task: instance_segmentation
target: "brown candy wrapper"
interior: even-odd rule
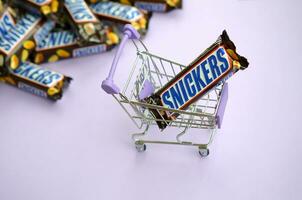
[[[79,40],[78,42],[82,44],[89,43],[101,43],[105,41],[106,39],[102,33],[103,31],[103,26],[102,24],[96,17],[92,12],[85,1],[83,0],[65,0],[64,5],[65,12],[62,17],[67,17],[67,22],[69,22],[71,26],[71,27],[75,32],[76,33]]]
[[[181,9],[182,7],[182,0],[113,0],[123,4],[130,5],[134,6],[140,9],[146,10],[152,12],[167,12],[176,9]]]
[[[43,67],[43,68],[39,67],[39,66],[29,62],[23,62],[17,69],[10,71],[10,73],[3,77],[0,77],[0,81],[14,86],[25,91],[36,95],[41,97],[50,99],[55,101],[59,99],[63,96],[63,92],[65,88],[67,88],[69,84],[72,79],[71,78]]]
[[[58,16],[59,13],[62,12],[62,2],[64,1],[58,0],[10,0],[9,3],[11,5],[16,7],[21,8],[27,12],[47,17],[53,19],[51,20],[59,21]]]
[[[51,32],[44,40],[38,41],[34,52],[32,58],[32,62],[39,64],[47,62],[55,62],[61,60],[70,58],[74,58],[97,54],[111,50],[119,42],[119,38],[117,34],[109,28],[105,29],[103,34],[106,35],[107,41],[100,43],[87,43],[83,45],[79,45],[77,41],[77,36],[71,31],[61,31]]]
[[[147,30],[148,30],[149,20],[151,16],[151,13],[144,10],[137,9],[136,7],[120,4],[121,3],[111,2],[106,1],[104,2],[100,2],[93,4],[90,5],[92,11],[98,18],[104,22],[109,22],[122,26],[126,24],[130,24],[137,30],[142,34],[146,34]]]
[[[241,56],[236,52],[236,48],[233,42],[229,38],[226,31],[225,30],[216,42],[207,49],[187,67],[178,74],[161,88],[149,97],[143,100],[144,102],[162,107],[164,109],[149,109],[150,111],[156,119],[159,128],[163,130],[174,120],[179,116],[178,110],[185,110],[193,103],[197,101],[201,97],[206,94],[218,85],[222,84],[229,78],[240,70],[243,70],[248,67],[249,63],[245,57]],[[166,108],[173,110],[169,111],[164,108]]]
[[[1,35],[0,40],[0,76],[5,75],[9,70],[13,70],[17,69],[20,64],[28,60],[30,53],[35,49],[35,44],[33,36],[36,31],[40,26],[42,24],[42,20],[40,16],[29,14],[24,14],[14,27],[10,27],[9,31]]]
[[[11,28],[13,28],[16,24],[16,13],[13,9],[9,7],[4,7],[6,8],[0,8],[0,33],[1,35],[8,34]]]

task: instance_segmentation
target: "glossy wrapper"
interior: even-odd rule
[[[103,26],[102,24],[96,17],[92,12],[85,1],[83,0],[65,0],[64,5],[64,6],[66,13],[62,13],[66,18],[67,16],[67,21],[71,24],[71,28],[75,31],[79,39],[79,43],[83,44],[88,43],[94,42],[95,43],[101,43],[105,41],[106,40],[105,35],[101,34],[103,33]]]
[[[39,66],[29,62],[25,62],[20,65],[18,69],[12,71],[7,75],[3,77],[0,77],[0,81],[7,83],[25,91],[36,95],[41,97],[50,99],[55,100],[61,99],[64,90],[69,84],[72,79],[71,78],[43,67],[43,69]]]
[[[93,12],[100,20],[120,25],[122,27],[126,24],[130,24],[137,30],[142,34],[146,34],[147,30],[148,30],[149,20],[151,16],[151,13],[147,11],[138,9],[136,7],[125,5],[118,3],[114,2],[110,2],[104,1],[106,2],[100,2],[93,4],[90,5],[91,8]]]
[[[11,5],[21,8],[28,12],[39,15],[48,17],[54,20],[58,21],[58,19],[57,14],[61,12],[63,10],[60,10],[62,6],[62,1],[60,0],[10,0]]]
[[[140,9],[146,10],[152,12],[167,12],[176,9],[181,9],[182,7],[182,0],[113,0],[123,4],[130,5],[132,5]]]
[[[10,27],[9,31],[4,31],[0,36],[0,76],[7,74],[9,70],[13,70],[17,69],[19,65],[23,62],[27,61],[31,53],[35,49],[35,44],[33,36],[42,23],[41,17],[27,13],[19,19],[16,25],[14,25],[11,22],[12,27]]]
[[[38,41],[34,52],[32,58],[32,62],[38,64],[48,62],[54,62],[65,59],[81,57],[90,55],[97,54],[111,50],[119,41],[119,38],[117,34],[108,28],[109,29],[104,29],[105,33],[103,33],[107,35],[107,41],[98,44],[94,43],[87,43],[83,45],[79,45],[77,41],[77,36],[71,31],[63,31],[51,32],[44,40]]]
[[[95,3],[96,3],[102,0],[85,0],[88,4]]]
[[[200,97],[206,94],[218,85],[224,83],[227,79],[240,70],[247,68],[249,64],[246,58],[240,55],[236,52],[236,48],[233,42],[229,38],[225,30],[217,41],[204,52],[187,67],[178,74],[161,88],[149,97],[143,100],[144,102],[160,106],[164,108],[172,109],[172,111],[154,109],[150,109],[150,111],[158,121],[157,122],[159,128],[163,129],[179,116],[178,112],[173,112],[173,110],[185,110],[193,103],[197,101]]]
[[[41,24],[41,26],[37,28],[37,29],[33,36],[34,40],[34,41],[36,44],[45,39],[56,27],[56,23],[52,20],[46,20],[46,21],[44,20]]]
[[[9,7],[5,7],[7,8],[0,8],[0,33],[1,35],[8,34],[8,33],[12,27],[13,28],[16,24],[16,19],[14,10]]]
[[[91,4],[95,4],[95,3],[107,1],[118,2],[122,4],[128,5],[132,5],[130,2],[130,1],[133,2],[133,0],[84,0],[88,3]]]

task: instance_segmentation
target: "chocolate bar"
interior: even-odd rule
[[[64,7],[67,13],[66,17],[67,17],[70,24],[73,29],[77,34],[78,38],[80,39],[79,42],[83,44],[84,43],[91,42],[100,43],[107,39],[102,34],[102,28],[103,30],[102,24],[95,16],[91,11],[87,4],[84,0],[65,0]]]
[[[176,9],[181,9],[182,7],[182,0],[135,0],[133,5],[139,8],[142,9],[149,11],[156,12],[167,12]]]
[[[7,8],[1,12],[0,17],[0,34],[3,35],[8,34],[9,30],[15,26],[16,24],[16,20],[14,16],[13,17],[13,12],[11,8]]]
[[[140,9],[146,10],[152,12],[167,12],[176,9],[181,9],[182,7],[182,0],[114,0],[127,5],[132,5]]]
[[[108,29],[106,33],[107,37],[108,38],[106,42],[95,44],[97,43],[87,43],[84,45],[79,45],[77,41],[77,37],[75,33],[71,31],[61,31],[53,32],[49,33],[47,37],[42,40],[38,40],[35,50],[33,54],[32,61],[37,64],[48,62],[54,62],[60,60],[69,58],[73,58],[96,54],[108,51],[112,49],[119,41],[118,35]]]
[[[52,17],[53,19],[57,19],[54,17],[58,12],[59,14],[60,2],[62,1],[58,0],[11,0],[12,5],[22,8],[28,12],[35,13],[33,14],[41,15],[49,17]]]
[[[146,34],[146,33],[148,29],[149,20],[151,16],[151,13],[146,11],[137,9],[136,7],[120,4],[121,3],[111,2],[106,1],[104,2],[100,2],[93,4],[90,5],[91,8],[93,12],[99,19],[103,21],[112,22],[116,24],[118,24],[122,27],[126,24],[130,24],[142,34]]]
[[[206,94],[218,85],[222,84],[230,77],[238,71],[247,68],[249,64],[246,58],[237,54],[235,45],[229,38],[225,30],[215,43],[204,52],[187,67],[178,74],[161,88],[149,97],[143,100],[146,102],[174,110],[176,112],[172,112],[164,110],[150,109],[151,113],[158,119],[157,123],[160,129],[164,129],[171,121],[176,119],[179,115],[176,110],[184,110],[189,107],[192,103],[196,102],[200,97]]]
[[[3,77],[0,77],[0,81],[1,81],[19,88],[25,91],[36,95],[41,97],[50,99],[55,101],[62,98],[63,93],[64,89],[68,86],[72,78],[65,76],[61,74],[48,69],[39,67],[39,66],[29,62],[23,62],[17,69],[13,70],[7,75]]]
[[[0,35],[0,75],[5,75],[9,70],[13,70],[17,69],[21,62],[23,62],[27,60],[30,54],[33,50],[35,46],[35,42],[34,41],[33,36],[39,26],[41,25],[42,21],[41,17],[27,13],[19,20],[15,26],[11,27],[9,31],[4,33]]]
[[[102,0],[85,0],[86,2],[90,4],[91,3],[96,3]]]
[[[37,30],[33,36],[34,38],[34,40],[36,44],[43,40],[48,36],[50,32],[54,30],[56,26],[56,23],[52,20],[48,20],[44,22],[43,23]]]

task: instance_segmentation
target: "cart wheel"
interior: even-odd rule
[[[209,154],[209,149],[205,148],[207,149],[203,148],[200,148],[199,151],[200,156],[203,158],[207,157]]]
[[[136,148],[138,152],[142,152],[146,151],[146,145],[144,144],[136,144]]]

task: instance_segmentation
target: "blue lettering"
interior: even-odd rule
[[[190,74],[191,73],[187,74],[184,78],[185,85],[187,89],[188,93],[190,97],[194,97],[195,96],[197,92],[194,86],[192,75]]]
[[[188,97],[185,86],[184,85],[183,80],[179,80],[180,89],[181,89],[183,96],[185,101],[188,101],[189,98]]]
[[[18,87],[23,90],[30,93],[34,94],[38,96],[45,97],[47,97],[47,93],[39,89],[33,87],[22,82],[18,82]]]
[[[212,74],[214,79],[215,79],[221,75],[220,69],[219,68],[217,64],[218,64],[217,62],[217,58],[213,55],[212,55],[208,58],[210,69]]]
[[[174,108],[177,109],[183,105],[184,103],[184,101],[182,97],[181,93],[179,89],[178,84],[175,84],[174,86],[169,89],[171,93],[172,98],[174,103]]]
[[[192,73],[194,81],[198,91],[201,91],[205,86],[206,88],[206,86],[205,82],[201,79],[201,74],[200,65],[199,65],[194,69],[193,68]]]
[[[36,76],[36,81],[40,82],[44,81],[42,80],[46,78],[45,77],[49,76],[51,73],[50,71],[46,71],[42,73],[37,77]]]
[[[35,33],[34,38],[37,43],[38,43],[44,40],[55,26],[55,22],[50,20],[49,20],[45,23],[44,23],[42,27]]]
[[[93,14],[91,12],[84,0],[65,0],[65,6],[74,20],[78,22],[85,21],[89,21],[94,20],[92,21],[97,21]]]
[[[203,61],[200,65],[204,75],[207,85],[208,85],[214,80],[212,78],[207,75],[209,75],[209,71],[206,67],[207,63],[207,60]]]
[[[28,77],[28,78],[32,80],[37,80],[35,79],[39,76],[39,72],[43,71],[43,69],[37,69],[31,73]]]
[[[29,81],[33,81],[39,83],[43,85],[49,85],[53,84],[58,80],[62,78],[62,75],[44,68],[41,68],[38,66],[28,62],[24,62],[26,63],[22,63],[17,69],[13,71],[13,74],[20,76],[29,80]]]
[[[52,74],[48,76],[48,80],[47,78],[43,78],[45,79],[40,83],[46,84],[44,85],[49,85],[49,84],[54,82],[55,81],[60,79],[61,77],[61,75],[57,74]]]
[[[32,71],[33,70],[34,70],[36,69],[32,66],[27,65],[26,67],[28,68],[24,68],[20,66],[15,72],[16,73],[24,77],[28,77]]]
[[[135,2],[135,7],[137,7],[137,8],[149,11],[156,12],[162,12],[166,11],[166,5],[164,4],[144,2]]]
[[[90,5],[93,12],[97,15],[109,15],[114,17],[121,18],[125,20],[130,21],[136,19],[139,15],[140,17],[141,13],[137,8],[112,2],[99,2],[95,4]]]
[[[162,96],[162,100],[165,106],[166,104],[169,108],[174,109],[175,108],[173,104],[170,100],[170,95],[169,91],[166,91]]]
[[[69,45],[76,43],[76,36],[73,32],[67,31],[62,31],[58,32],[53,32],[48,35],[44,40],[40,41],[37,42],[37,46],[41,51],[41,49],[56,48],[60,46]]]
[[[3,14],[1,19],[0,20],[0,31],[1,37],[6,37],[4,36],[8,35],[8,31],[12,28],[14,27],[14,22],[12,18],[8,12],[9,11],[5,11]]]
[[[229,64],[227,60],[224,56],[226,53],[224,49],[222,48],[221,48],[217,50],[217,57],[220,63],[221,61],[223,64],[219,66],[222,72],[222,73],[226,72],[229,67]]]
[[[73,51],[73,57],[80,57],[90,55],[101,53],[106,51],[106,45],[98,45],[94,46],[86,47],[75,49]]]

